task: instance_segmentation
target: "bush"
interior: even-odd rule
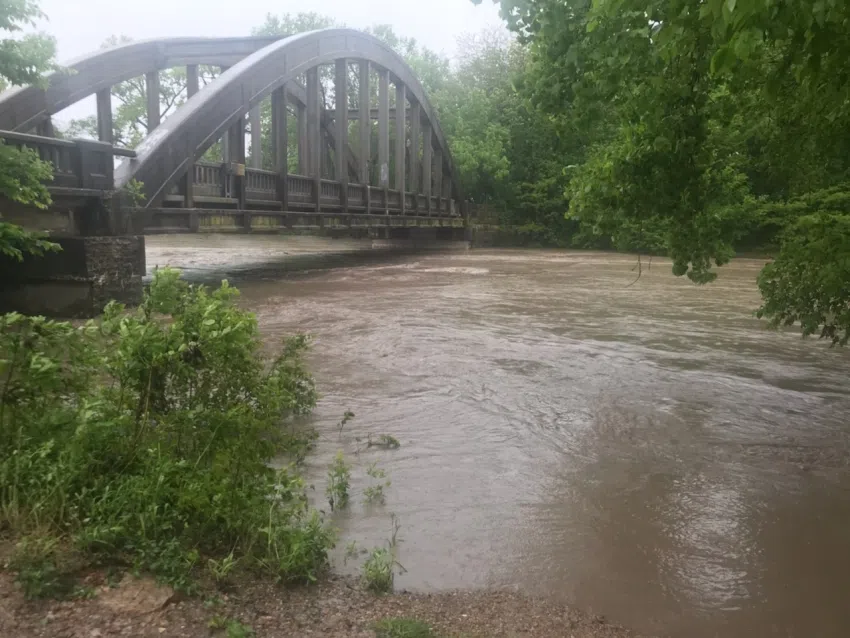
[[[88,558],[123,562],[156,574],[178,587],[189,587],[194,569],[225,558],[269,570],[282,581],[309,580],[325,565],[332,537],[317,514],[307,506],[303,483],[290,467],[276,472],[267,463],[288,449],[300,453],[305,437],[282,429],[285,418],[308,412],[317,400],[313,382],[303,365],[304,336],[286,340],[275,359],[265,358],[254,315],[235,306],[236,290],[224,283],[214,292],[182,281],[177,270],[158,270],[140,308],[128,313],[120,304],[110,303],[101,319],[77,328],[68,323],[12,314],[0,316],[0,525],[20,537],[33,530],[68,539]]]

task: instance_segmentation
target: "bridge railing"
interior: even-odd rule
[[[7,145],[18,148],[27,148],[35,151],[40,159],[53,165],[54,174],[50,186],[56,189],[68,189],[108,191],[114,188],[113,170],[114,166],[113,156],[135,157],[135,151],[114,147],[108,143],[80,139],[68,140],[0,130],[0,137]]]

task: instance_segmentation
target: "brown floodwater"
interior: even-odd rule
[[[722,269],[717,282],[700,288],[671,275],[669,263],[656,259],[635,283],[634,257],[590,252],[502,250],[459,250],[437,254],[345,254],[365,244],[304,238],[167,236],[148,239],[148,263],[185,266],[190,276],[212,281],[227,276],[239,286],[269,340],[297,331],[311,332],[315,340],[310,359],[322,396],[313,419],[322,437],[307,465],[318,505],[322,505],[326,468],[338,449],[353,463],[352,505],[332,518],[342,537],[335,559],[342,570],[355,570],[362,558],[343,564],[342,546],[351,540],[368,549],[390,537],[393,512],[401,527],[398,559],[407,571],[397,578],[397,587],[420,590],[506,586],[561,599],[647,633],[679,637],[845,637],[850,635],[850,391],[850,352],[790,332],[773,333],[751,315],[759,301],[755,278],[763,262],[741,259]],[[384,505],[363,505],[367,466],[376,461],[392,480]],[[360,439],[385,433],[400,439],[400,450],[365,449]],[[357,414],[338,435],[336,423],[347,408]],[[304,257],[318,251],[334,251],[323,257]]]

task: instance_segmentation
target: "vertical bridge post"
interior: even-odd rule
[[[145,74],[146,100],[147,122],[148,133],[152,132],[155,128],[159,126],[161,117],[160,110],[160,82],[158,70]]]
[[[404,216],[405,210],[405,177],[406,127],[406,86],[397,79],[396,84],[395,134],[395,187],[399,192],[399,204],[400,214]]]
[[[271,116],[272,120],[271,129],[274,164],[276,173],[277,195],[283,211],[288,211],[289,206],[288,195],[288,139],[287,116],[287,92],[285,86],[274,90],[271,97]]]
[[[422,189],[426,199],[426,209],[430,217],[432,210],[431,194],[432,192],[432,170],[433,160],[432,153],[433,149],[432,142],[432,134],[430,122],[425,122],[423,126],[423,149],[422,170],[423,174],[422,181]]]
[[[419,190],[421,166],[420,161],[420,139],[421,107],[420,102],[412,100],[410,112],[410,137],[411,135],[409,177],[410,183],[409,190],[414,194],[413,203],[415,212],[419,210]]]
[[[321,167],[322,139],[320,123],[320,87],[317,66],[306,71],[306,94],[306,133],[307,141],[306,148],[309,176],[313,178],[314,187],[313,192],[316,213],[321,212]]]
[[[335,176],[340,185],[340,204],[343,214],[348,214],[348,169],[347,162],[348,140],[348,93],[347,88],[348,70],[347,59],[336,59],[335,70],[335,104],[336,108],[335,121]]]
[[[442,153],[441,149],[437,148],[434,153],[435,174],[434,175],[434,190],[436,197],[437,211],[442,211],[442,174],[443,170]]]
[[[387,191],[389,186],[389,73],[387,69],[379,68],[378,73],[379,82],[378,109],[378,153],[379,175],[379,185],[383,190],[383,203],[385,211],[388,215],[388,195]]]
[[[185,178],[183,184],[183,194],[184,198],[183,207],[189,209],[194,208],[194,195],[193,191],[194,179],[194,158],[190,158],[193,159],[188,164]],[[189,65],[186,67],[187,85],[187,95],[190,100],[199,90],[199,74],[198,65]]]
[[[263,164],[262,147],[262,132],[261,109],[261,105],[259,103],[249,111],[249,118],[251,133],[251,164],[254,169],[262,169]]]
[[[113,144],[113,118],[111,100],[111,88],[107,88],[101,90],[96,93],[97,123],[98,140],[107,143]]]
[[[363,200],[367,215],[371,212],[369,167],[371,136],[370,93],[370,77],[368,60],[362,59],[359,64],[359,98],[358,102],[359,116],[359,175],[363,190]]]

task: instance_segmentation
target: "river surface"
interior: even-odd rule
[[[638,282],[635,257],[587,252],[480,250],[428,254],[336,256],[303,261],[308,272],[291,271],[297,254],[364,247],[354,242],[252,237],[148,237],[148,264],[185,266],[190,276],[213,280],[226,276],[239,287],[269,340],[301,330],[315,336],[310,361],[322,396],[314,418],[322,437],[307,469],[322,506],[325,470],[338,449],[353,463],[352,506],[332,518],[343,539],[371,549],[391,536],[391,512],[400,524],[399,560],[407,571],[397,579],[396,587],[422,590],[505,586],[558,598],[646,633],[677,637],[850,637],[850,352],[790,333],[769,332],[751,313],[760,301],[754,281],[762,262],[741,259],[722,269],[717,282],[700,288],[671,275],[669,262],[644,260]],[[369,463],[385,468],[392,482],[384,506],[361,503]],[[387,433],[402,442],[399,450],[364,449],[362,439]],[[349,408],[357,416],[338,433],[335,424]]]

